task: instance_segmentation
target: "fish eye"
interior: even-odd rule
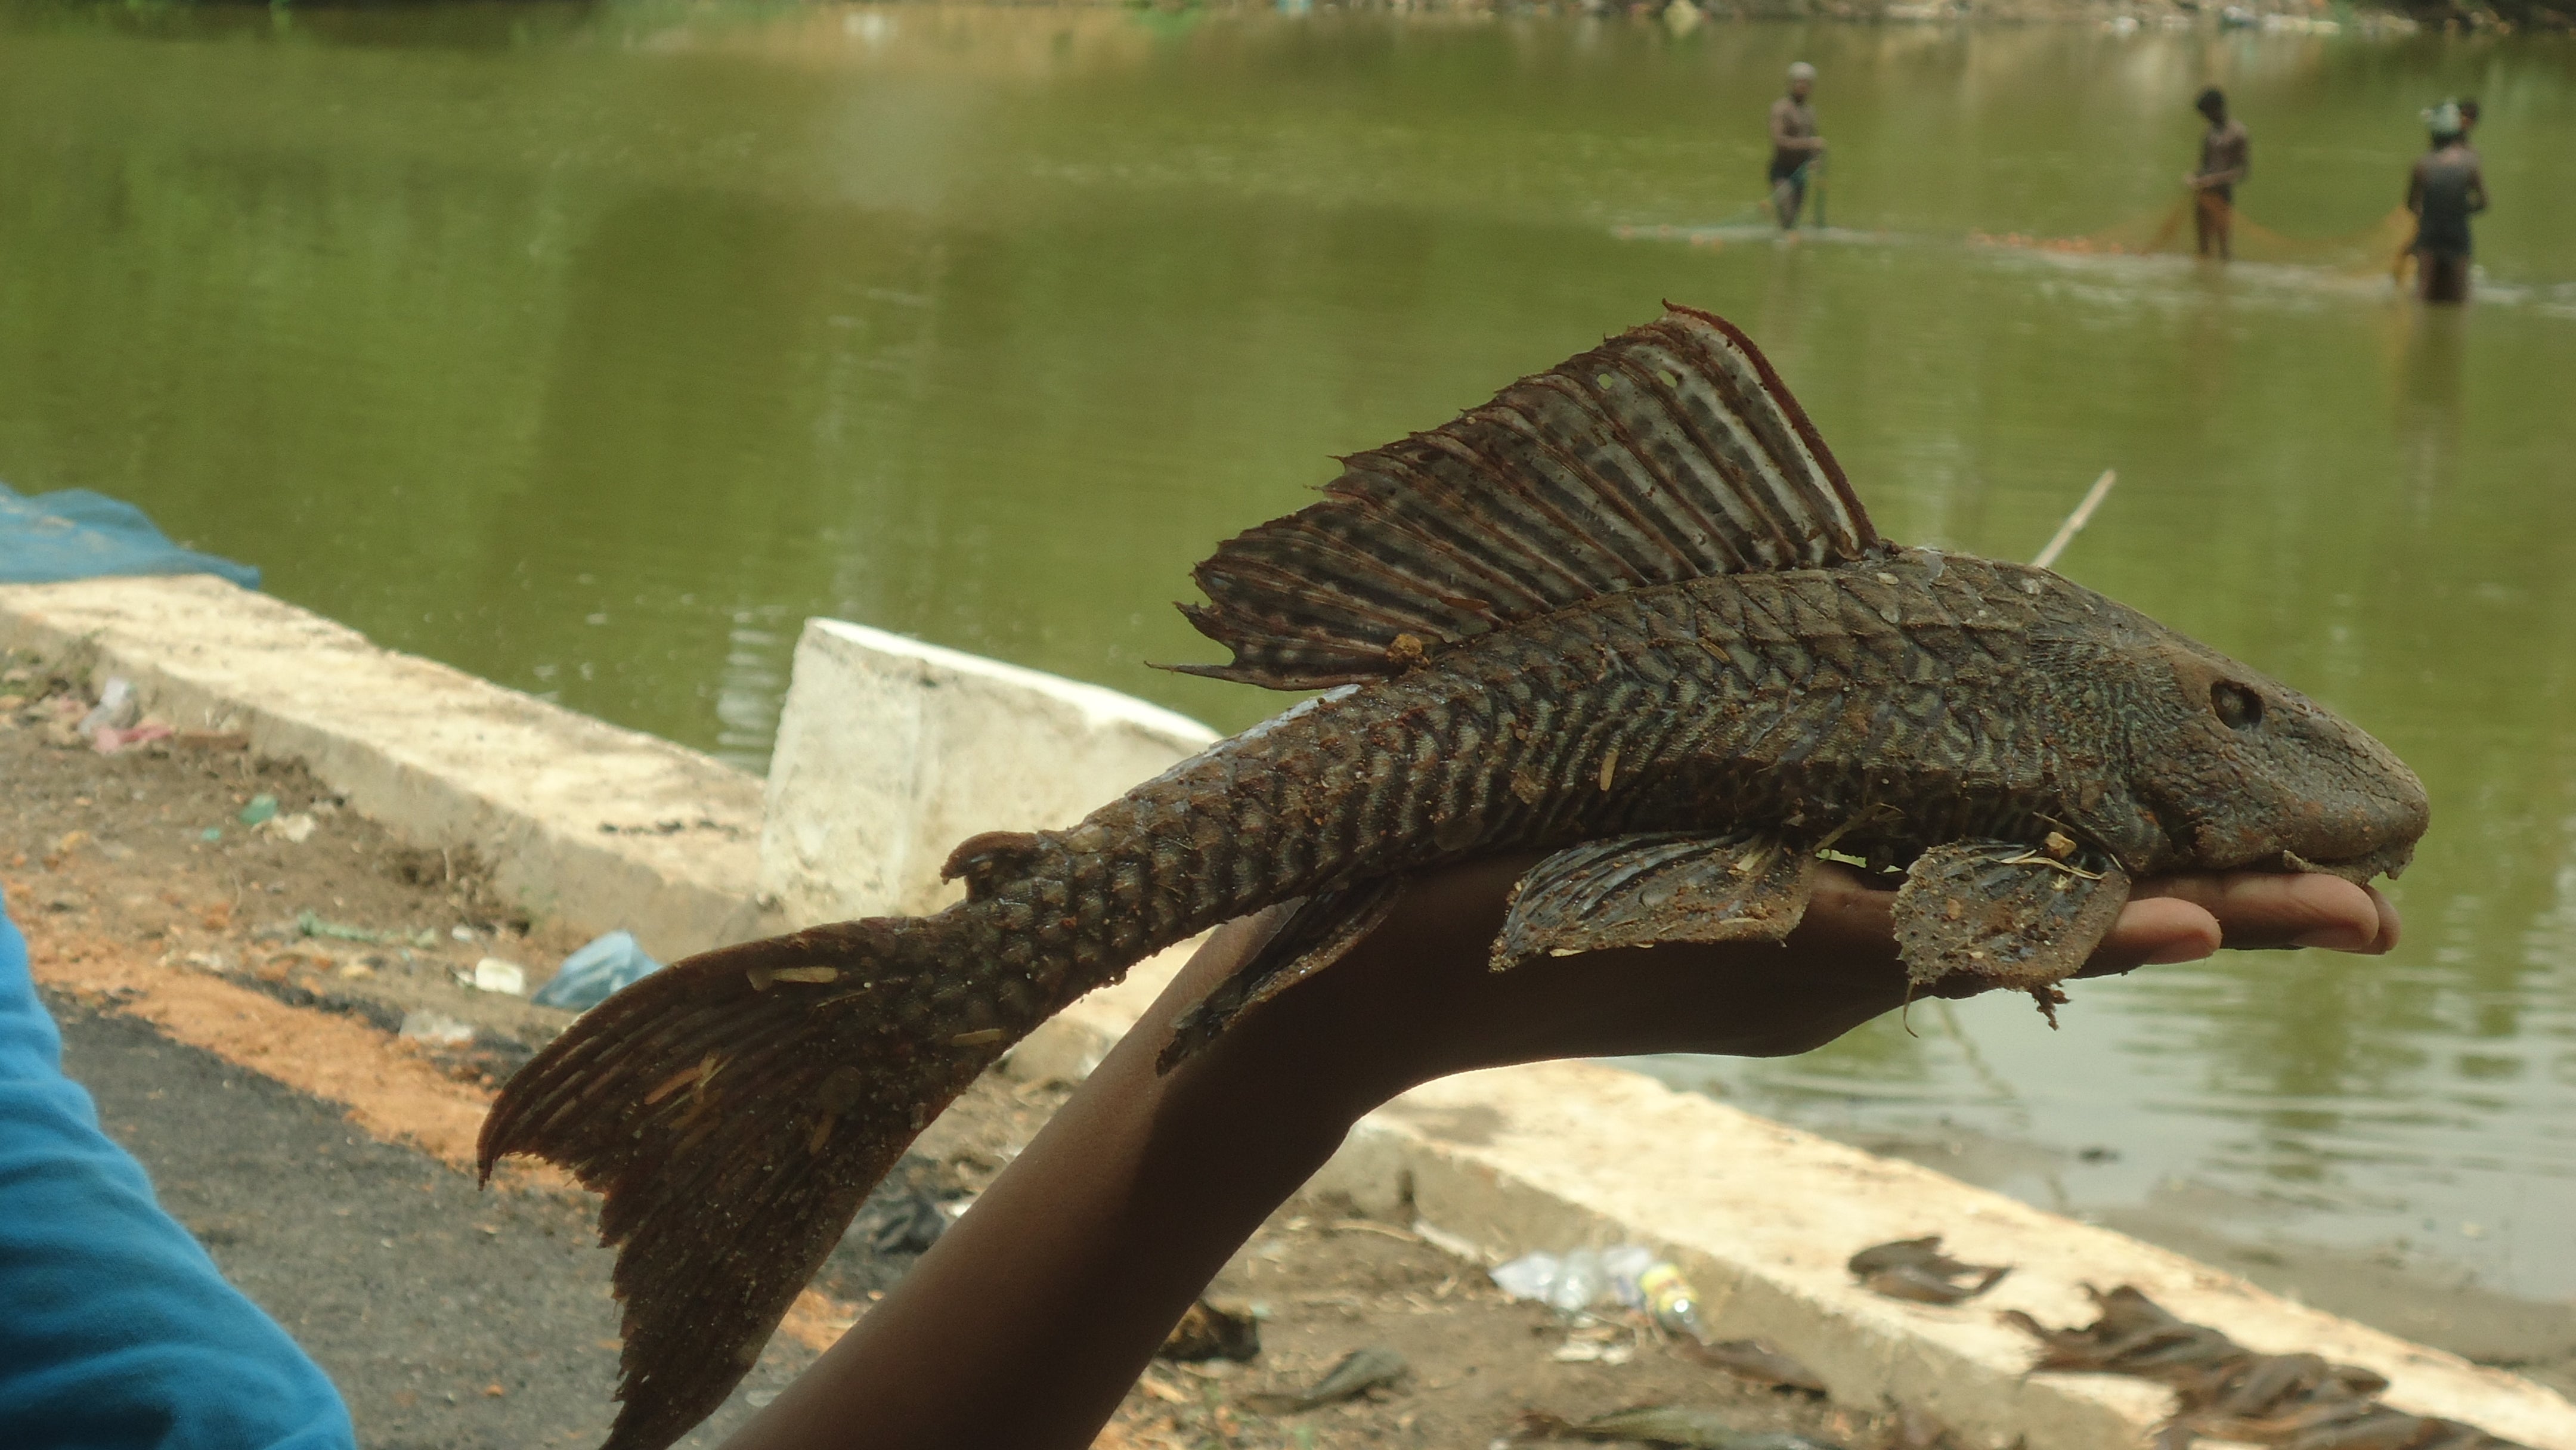
[[[2222,722],[2239,731],[2250,731],[2260,726],[2264,711],[2262,698],[2252,689],[2230,681],[2218,681],[2211,686],[2211,703],[2214,712]]]

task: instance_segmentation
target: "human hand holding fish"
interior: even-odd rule
[[[1782,943],[1672,943],[1535,959],[1509,972],[1493,972],[1482,951],[1502,926],[1514,887],[1538,858],[1514,852],[1413,879],[1386,921],[1335,964],[1232,1030],[1241,1033],[1301,997],[1298,1015],[1316,1035],[1289,1054],[1294,1061],[1328,1063],[1331,1080],[1295,1088],[1311,1104],[1320,1093],[1352,1120],[1409,1087],[1457,1073],[1529,1061],[1681,1052],[1763,1057],[1803,1053],[1919,996],[1962,998],[1998,989],[1991,979],[1965,972],[1917,985],[1901,962],[1894,924],[1895,892],[1845,865],[1822,864],[1805,917]],[[2220,950],[2300,946],[2376,955],[2396,946],[2401,922],[2379,890],[2321,874],[2236,872],[2168,877],[2141,882],[2077,977],[2121,974],[2145,965],[2196,961]],[[1247,946],[1201,953],[1136,1033],[1168,1016],[1175,1021],[1255,953]],[[1257,919],[1256,936],[1267,939],[1285,911]]]
[[[1824,869],[1805,919],[1785,943],[1676,944],[1542,959],[1510,972],[1490,971],[1485,952],[1530,856],[1473,861],[1415,879],[1382,924],[1352,946],[1334,970],[1283,996],[1168,1074],[1155,1068],[1162,1040],[1202,997],[1256,956],[1287,914],[1279,910],[1220,929],[1038,1135],[902,1281],[800,1379],[728,1441],[728,1450],[928,1450],[972,1444],[1070,1450],[1088,1445],[1177,1318],[1262,1221],[1324,1163],[1360,1116],[1407,1087],[1464,1070],[1551,1058],[1680,1050],[1779,1056],[1818,1044],[1906,1000],[1909,979],[1897,953],[1889,891],[1838,865]],[[2085,968],[2089,975],[2206,956],[2220,945],[2320,944],[2357,952],[2383,952],[2396,942],[2397,920],[2379,893],[2330,876],[2238,873],[2146,881]],[[1981,986],[1962,980],[1934,988],[1963,995]]]

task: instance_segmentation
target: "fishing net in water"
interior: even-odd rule
[[[1715,221],[1692,224],[1624,224],[1613,227],[1613,235],[1621,240],[1684,241],[1694,246],[1714,248],[1750,236],[1777,234],[1779,227],[1779,214],[1773,196],[1767,195],[1750,201],[1732,213]],[[1810,233],[1826,231],[1826,194],[1821,173],[1811,181],[1800,214],[1801,228]]]
[[[2414,217],[2402,208],[2395,208],[2368,227],[2343,235],[2323,238],[2293,237],[2249,219],[2240,207],[2233,215],[2230,248],[2236,260],[2313,268],[2358,276],[2396,272],[2411,260],[2404,252],[2414,233]],[[2102,230],[2080,236],[2054,237],[1974,232],[1970,235],[1977,243],[2082,255],[2192,254],[2198,248],[2193,213],[2195,202],[2224,206],[2218,199],[2186,195],[2162,210],[2143,213]]]
[[[1700,247],[1718,247],[1729,241],[1778,230],[1776,215],[1767,199],[1752,203],[1717,221],[1693,224],[1621,224],[1612,229],[1614,237],[1623,241],[1642,240],[1679,241]]]

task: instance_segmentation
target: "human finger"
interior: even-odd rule
[[[2136,897],[2187,902],[2208,912],[2219,924],[2228,948],[2309,947],[2378,955],[2396,946],[2401,926],[2393,906],[2376,889],[2317,873],[2236,872],[2175,877],[2141,883]]]
[[[1801,939],[1817,945],[1846,950],[1892,947],[1893,939],[1893,905],[1896,893],[1885,882],[1873,880],[1840,863],[1828,861],[1818,863],[1812,878],[1808,905],[1799,932]]]
[[[2168,896],[2132,896],[2085,967],[2084,976],[2125,971],[2141,965],[2168,964],[2202,959],[2216,952],[2224,942],[2224,925],[2211,911],[2197,902]]]

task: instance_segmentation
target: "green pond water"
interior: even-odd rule
[[[2387,739],[2428,781],[2437,823],[2398,896],[2410,933],[2393,958],[2245,954],[2083,986],[2055,1035],[2018,999],[1914,1013],[1796,1061],[1663,1067],[1763,1111],[1844,1134],[2018,1145],[1990,1182],[2070,1212],[2184,1205],[2201,1229],[2293,1249],[2366,1250],[2541,1300],[2576,1296],[2576,255],[2576,47],[2567,43],[2033,29],[1665,27],[1642,23],[711,4],[385,10],[0,8],[0,477],[25,492],[84,485],[141,502],[182,539],[263,566],[270,589],[376,638],[760,768],[801,620],[828,613],[1101,683],[1237,729],[1285,702],[1145,666],[1215,656],[1169,608],[1214,540],[1297,505],[1338,455],[1426,426],[1675,299],[1728,313],[1770,350],[1892,538],[2027,558],[2104,467],[2123,480],[2062,569],[2308,690]],[[2425,104],[2474,92],[2495,208],[2479,225],[2480,301],[2436,315],[2391,295],[2382,248]],[[1972,243],[1971,234],[2142,236],[2173,205],[2205,82],[2228,86],[2255,139],[2246,262],[2233,267]],[[1831,229],[1785,248],[1760,229],[1761,118],[1784,63],[1819,63]]]

